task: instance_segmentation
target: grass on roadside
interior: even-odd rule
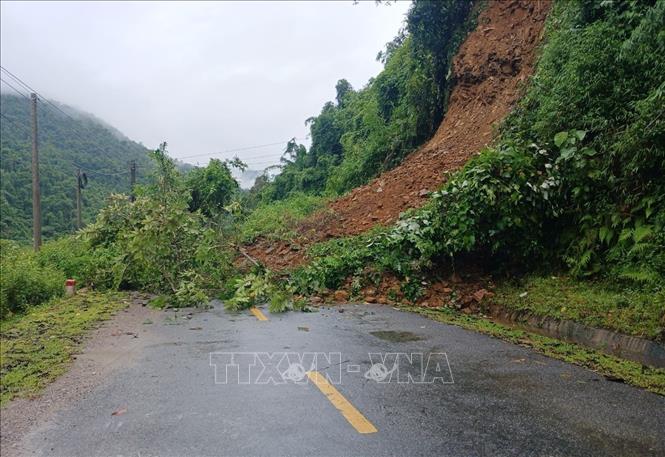
[[[120,309],[127,307],[122,294],[104,294],[88,292],[69,298],[55,299],[41,305],[30,308],[25,314],[14,316],[0,322],[0,406],[16,397],[26,397],[36,394],[49,383],[64,372],[73,355],[77,351],[87,332],[99,321],[107,319]]]
[[[591,326],[613,330],[626,334],[662,341],[665,337],[665,288],[655,290],[622,288],[617,285],[599,281],[580,281],[565,277],[540,277],[532,276],[517,282],[501,284],[496,291],[495,302],[506,309],[529,312],[536,315],[571,320]]]
[[[323,197],[303,194],[295,194],[287,199],[258,206],[240,226],[240,235],[242,243],[250,243],[260,236],[268,237],[272,239],[290,239],[294,234],[295,224],[323,206],[327,200]]]
[[[555,339],[504,326],[483,318],[461,314],[449,308],[402,307],[401,309],[418,313],[434,320],[491,335],[515,344],[526,345],[547,356],[586,367],[602,375],[634,385],[665,396],[665,369],[645,367],[635,362],[620,359],[604,353]]]

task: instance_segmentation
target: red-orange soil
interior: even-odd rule
[[[445,181],[448,174],[461,168],[475,154],[492,142],[498,125],[510,111],[520,96],[534,68],[538,46],[542,37],[545,20],[551,4],[550,0],[524,0],[498,1],[494,0],[479,15],[477,28],[469,34],[453,60],[452,71],[455,82],[450,98],[447,112],[435,135],[424,145],[412,153],[397,167],[382,174],[366,185],[357,188],[329,204],[328,208],[317,213],[299,225],[297,243],[261,240],[246,248],[247,253],[271,269],[279,271],[305,262],[304,249],[307,245],[327,239],[360,234],[377,225],[386,225],[395,221],[403,211],[423,205],[429,192],[436,190]]]

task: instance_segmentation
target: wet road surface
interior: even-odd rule
[[[346,306],[309,313],[269,314],[266,310],[229,314],[218,304],[211,310],[191,314],[166,312],[145,326],[146,336],[139,334],[140,350],[130,365],[116,368],[90,392],[53,415],[25,436],[23,448],[32,455],[91,456],[273,455],[526,456],[590,456],[665,455],[665,397],[609,380],[588,370],[542,356],[529,349],[388,307],[377,305]]]

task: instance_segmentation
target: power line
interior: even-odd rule
[[[76,119],[61,109],[49,100],[44,97],[38,92],[18,77],[4,67],[0,65],[0,69],[3,71],[24,88],[38,95],[40,100],[46,103],[51,107],[70,119],[75,122],[79,122]],[[117,176],[127,174],[129,171],[115,172],[98,171],[82,165],[70,160],[64,159],[68,162],[74,165],[75,167],[83,169],[90,173],[102,176]],[[72,125],[73,134],[80,140],[85,142],[86,140],[82,136],[81,132]],[[1,80],[18,92],[21,96],[28,97],[21,93],[5,80]],[[100,148],[95,148],[100,152],[104,153],[104,151]]]
[[[115,176],[123,174],[129,172],[109,173],[105,173],[90,169],[79,164],[69,159],[62,159],[62,160],[71,164],[78,168],[84,169],[88,172],[94,174],[108,176]],[[10,118],[1,113],[0,112],[0,117],[6,121],[7,121],[13,125],[18,128],[19,127],[24,128],[24,126]],[[27,134],[29,134],[29,129],[25,128]]]
[[[14,80],[30,92],[31,88],[11,72],[1,65],[0,66],[0,70],[3,71]]]
[[[26,83],[20,78],[8,70],[4,67],[0,65],[0,69],[3,71],[18,84],[27,90],[38,95],[42,101],[48,104],[48,107],[56,110],[76,123],[76,119],[46,98]],[[182,157],[178,157],[179,160],[201,157],[209,157],[215,155],[219,155],[258,149],[273,146],[286,144],[291,140],[283,141],[251,146],[236,148],[217,152],[197,154]],[[97,171],[70,160],[66,160],[71,163],[76,167],[84,169],[90,173],[105,176],[116,176],[125,174],[129,171],[115,172]],[[253,166],[272,165],[279,163],[282,155],[274,161],[261,161],[250,164]],[[264,154],[247,157],[247,163],[253,159],[272,158],[273,154]],[[22,93],[4,79],[2,81],[23,97],[28,98],[25,94]],[[75,134],[81,141],[86,141],[80,134],[81,132],[73,126],[71,127]],[[304,138],[295,138],[294,136],[293,140],[301,140]],[[103,153],[104,151],[99,148],[96,149]]]
[[[180,157],[177,159],[184,159],[200,157],[208,157],[212,155],[217,155],[244,151],[285,144],[290,140],[282,141],[266,144],[243,147],[210,153],[197,154],[188,156]],[[67,113],[62,110],[29,86],[18,77],[5,68],[0,65],[0,68],[20,84],[32,92],[36,93],[50,105],[66,116],[73,120],[76,120]],[[272,155],[264,155],[260,156],[252,156],[248,158],[257,158],[272,157]],[[302,140],[302,138],[292,138],[295,140]]]
[[[56,105],[49,100],[18,77],[4,67],[0,65],[0,69],[2,70],[14,80],[30,92],[37,94],[39,98],[47,103],[55,109],[72,120],[77,121],[73,117],[61,109]]]
[[[3,80],[0,76],[0,81],[1,81],[13,90],[19,95],[29,100],[29,97],[25,94],[21,92],[17,89],[10,83],[4,79]]]
[[[197,154],[188,156],[179,157],[178,159],[184,159],[200,157],[208,157],[213,155],[217,155],[243,151],[263,148],[266,147],[287,144],[290,140],[282,141],[260,145],[250,146],[226,150],[217,152]],[[303,138],[292,138],[296,140],[300,140]]]

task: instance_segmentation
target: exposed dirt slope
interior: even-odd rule
[[[447,174],[460,168],[475,154],[492,141],[496,126],[508,113],[518,99],[525,82],[532,73],[537,48],[541,38],[545,19],[550,7],[550,0],[514,0],[510,1],[490,1],[488,7],[479,15],[477,28],[466,38],[454,60],[452,70],[456,83],[451,95],[447,113],[433,138],[406,158],[400,166],[384,173],[366,185],[357,188],[331,203],[328,210],[318,213],[298,227],[302,238],[298,241],[304,245],[325,239],[359,234],[378,224],[386,225],[397,219],[402,211],[423,205],[429,192],[436,189],[445,181]],[[263,240],[248,248],[248,252],[269,267],[277,270],[300,263],[303,259],[302,250],[292,249],[289,243],[276,243]]]

